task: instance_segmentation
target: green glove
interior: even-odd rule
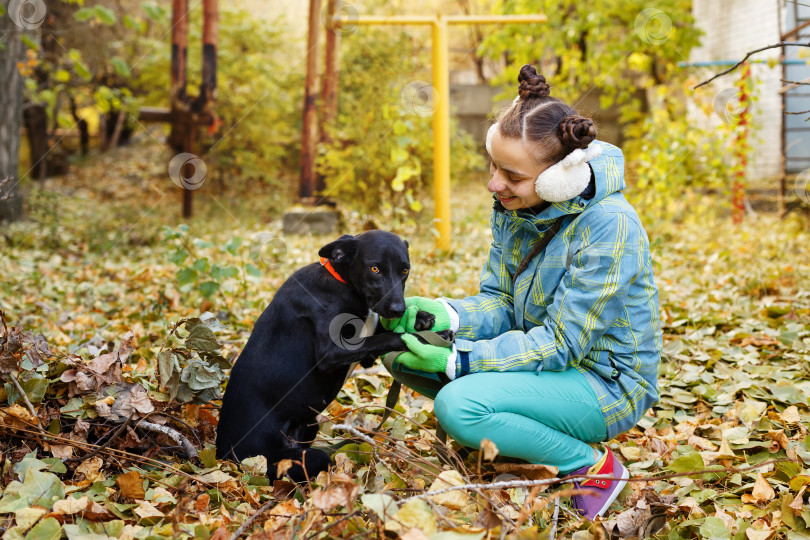
[[[396,333],[413,332],[418,310],[417,306],[407,306],[404,314],[400,318],[388,319],[380,316],[380,322],[385,329]],[[408,298],[406,299],[406,307],[407,305]]]
[[[403,341],[409,350],[399,355],[395,360],[412,369],[429,372],[446,372],[448,360],[453,352],[453,347],[441,347],[423,343],[415,336],[407,333],[402,336]]]
[[[417,331],[414,326],[417,312],[421,310],[432,314],[435,318],[433,326],[429,328],[419,329],[437,332],[450,329],[451,323],[446,307],[441,302],[422,297],[414,296],[405,299],[406,311],[404,315],[397,319],[387,319],[381,318],[381,322],[384,328],[399,333],[407,332],[412,333]]]

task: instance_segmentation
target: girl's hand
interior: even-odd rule
[[[437,346],[421,342],[418,337],[408,334],[403,334],[402,339],[409,350],[399,355],[395,360],[412,369],[428,372],[446,372],[447,368],[448,360],[453,353],[453,346],[445,347]]]

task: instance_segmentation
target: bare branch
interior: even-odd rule
[[[438,490],[417,494],[403,500],[426,498],[456,490],[477,489],[505,489],[517,487],[523,487],[544,486],[559,483],[564,483],[589,479],[618,480],[625,480],[629,482],[649,482],[672,478],[710,473],[727,473],[744,472],[785,461],[792,461],[787,459],[770,460],[754,466],[742,468],[725,468],[706,469],[648,477],[631,477],[626,479],[604,475],[581,475],[541,480],[518,480],[458,485]]]
[[[193,458],[198,457],[198,452],[191,442],[179,432],[168,426],[164,426],[150,422],[142,419],[135,427],[141,427],[150,431],[161,433],[166,435],[178,444],[182,446],[189,458]]]
[[[774,48],[779,48],[789,46],[810,47],[810,43],[801,43],[782,42],[767,46],[748,52],[743,59],[730,68],[693,87],[694,90],[709,83],[718,78],[735,70],[752,56],[757,53]]]

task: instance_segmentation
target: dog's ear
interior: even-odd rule
[[[359,242],[355,236],[347,235],[343,235],[338,239],[322,247],[318,252],[319,256],[328,258],[338,262],[348,263],[353,260],[357,252],[357,247]]]
[[[404,244],[407,250],[408,248],[409,250],[409,244],[407,240],[403,240]]]

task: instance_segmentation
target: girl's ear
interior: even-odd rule
[[[318,252],[319,256],[328,258],[336,262],[349,263],[353,261],[357,252],[358,242],[356,236],[344,235],[338,239],[322,247]]]

